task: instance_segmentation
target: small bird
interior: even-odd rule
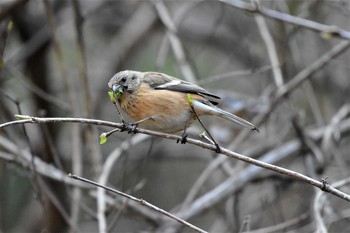
[[[108,83],[109,88],[116,94],[119,104],[125,113],[139,126],[146,129],[169,133],[173,133],[186,130],[196,119],[196,114],[200,116],[205,115],[214,115],[233,122],[250,129],[258,131],[257,127],[251,123],[235,115],[225,111],[217,107],[217,103],[214,99],[220,99],[220,97],[211,93],[199,86],[176,78],[162,73],[154,72],[142,72],[126,70],[117,73],[112,77]],[[190,105],[187,94],[191,94],[191,104]],[[193,112],[193,108],[196,113]]]

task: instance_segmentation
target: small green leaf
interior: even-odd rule
[[[117,90],[115,94],[116,98],[119,99],[120,99],[120,98],[123,93],[123,91],[121,90]]]
[[[191,94],[187,94],[187,102],[190,103],[188,104],[192,106],[193,104],[193,102]]]
[[[24,120],[31,119],[31,117],[27,115],[20,115],[16,114],[15,117],[20,120]]]
[[[114,93],[111,91],[108,92],[108,93],[110,100],[112,103],[116,103],[116,101],[114,97]]]
[[[107,138],[106,133],[102,133],[100,136],[100,143],[101,145],[106,143],[107,142]]]

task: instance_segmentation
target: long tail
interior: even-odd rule
[[[257,130],[255,131],[259,132],[259,129],[253,124],[235,115],[225,111],[217,107],[212,105],[208,105],[200,101],[193,101],[193,105],[195,109],[205,113],[208,115],[214,115],[218,116],[222,118],[238,124],[244,127],[248,128],[252,130]]]
[[[220,109],[219,107],[218,109],[216,109],[218,112],[217,116],[221,117],[222,118],[236,123],[244,127],[249,128],[252,130],[257,130],[255,131],[259,132],[259,129],[253,124],[244,119],[241,118],[235,115]]]

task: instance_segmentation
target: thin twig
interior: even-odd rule
[[[93,185],[104,189],[116,194],[122,196],[138,203],[151,209],[176,221],[198,232],[205,233],[206,231],[191,224],[160,208],[142,199],[140,199],[128,194],[101,184],[92,181],[85,178],[70,174],[68,176],[74,179],[82,181]]]
[[[273,77],[275,81],[276,86],[279,87],[283,85],[283,77],[276,49],[276,47],[265,20],[261,15],[255,15],[255,19],[257,23],[259,31],[264,42],[266,47],[271,64],[273,73]],[[258,0],[256,0],[257,2],[255,3],[259,4]]]

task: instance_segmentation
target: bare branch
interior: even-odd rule
[[[274,42],[272,37],[267,26],[265,19],[260,15],[255,15],[255,19],[257,23],[261,36],[265,44],[268,53],[272,68],[274,80],[277,87],[279,87],[283,85],[283,77],[278,56]],[[258,1],[257,4],[259,3]]]
[[[206,231],[199,228],[185,221],[166,211],[142,199],[140,199],[128,194],[115,189],[111,188],[81,177],[75,175],[69,174],[69,177],[85,182],[104,189],[116,194],[122,196],[140,204],[141,205],[145,206],[170,218],[175,220],[180,223],[198,232],[205,233]]]

